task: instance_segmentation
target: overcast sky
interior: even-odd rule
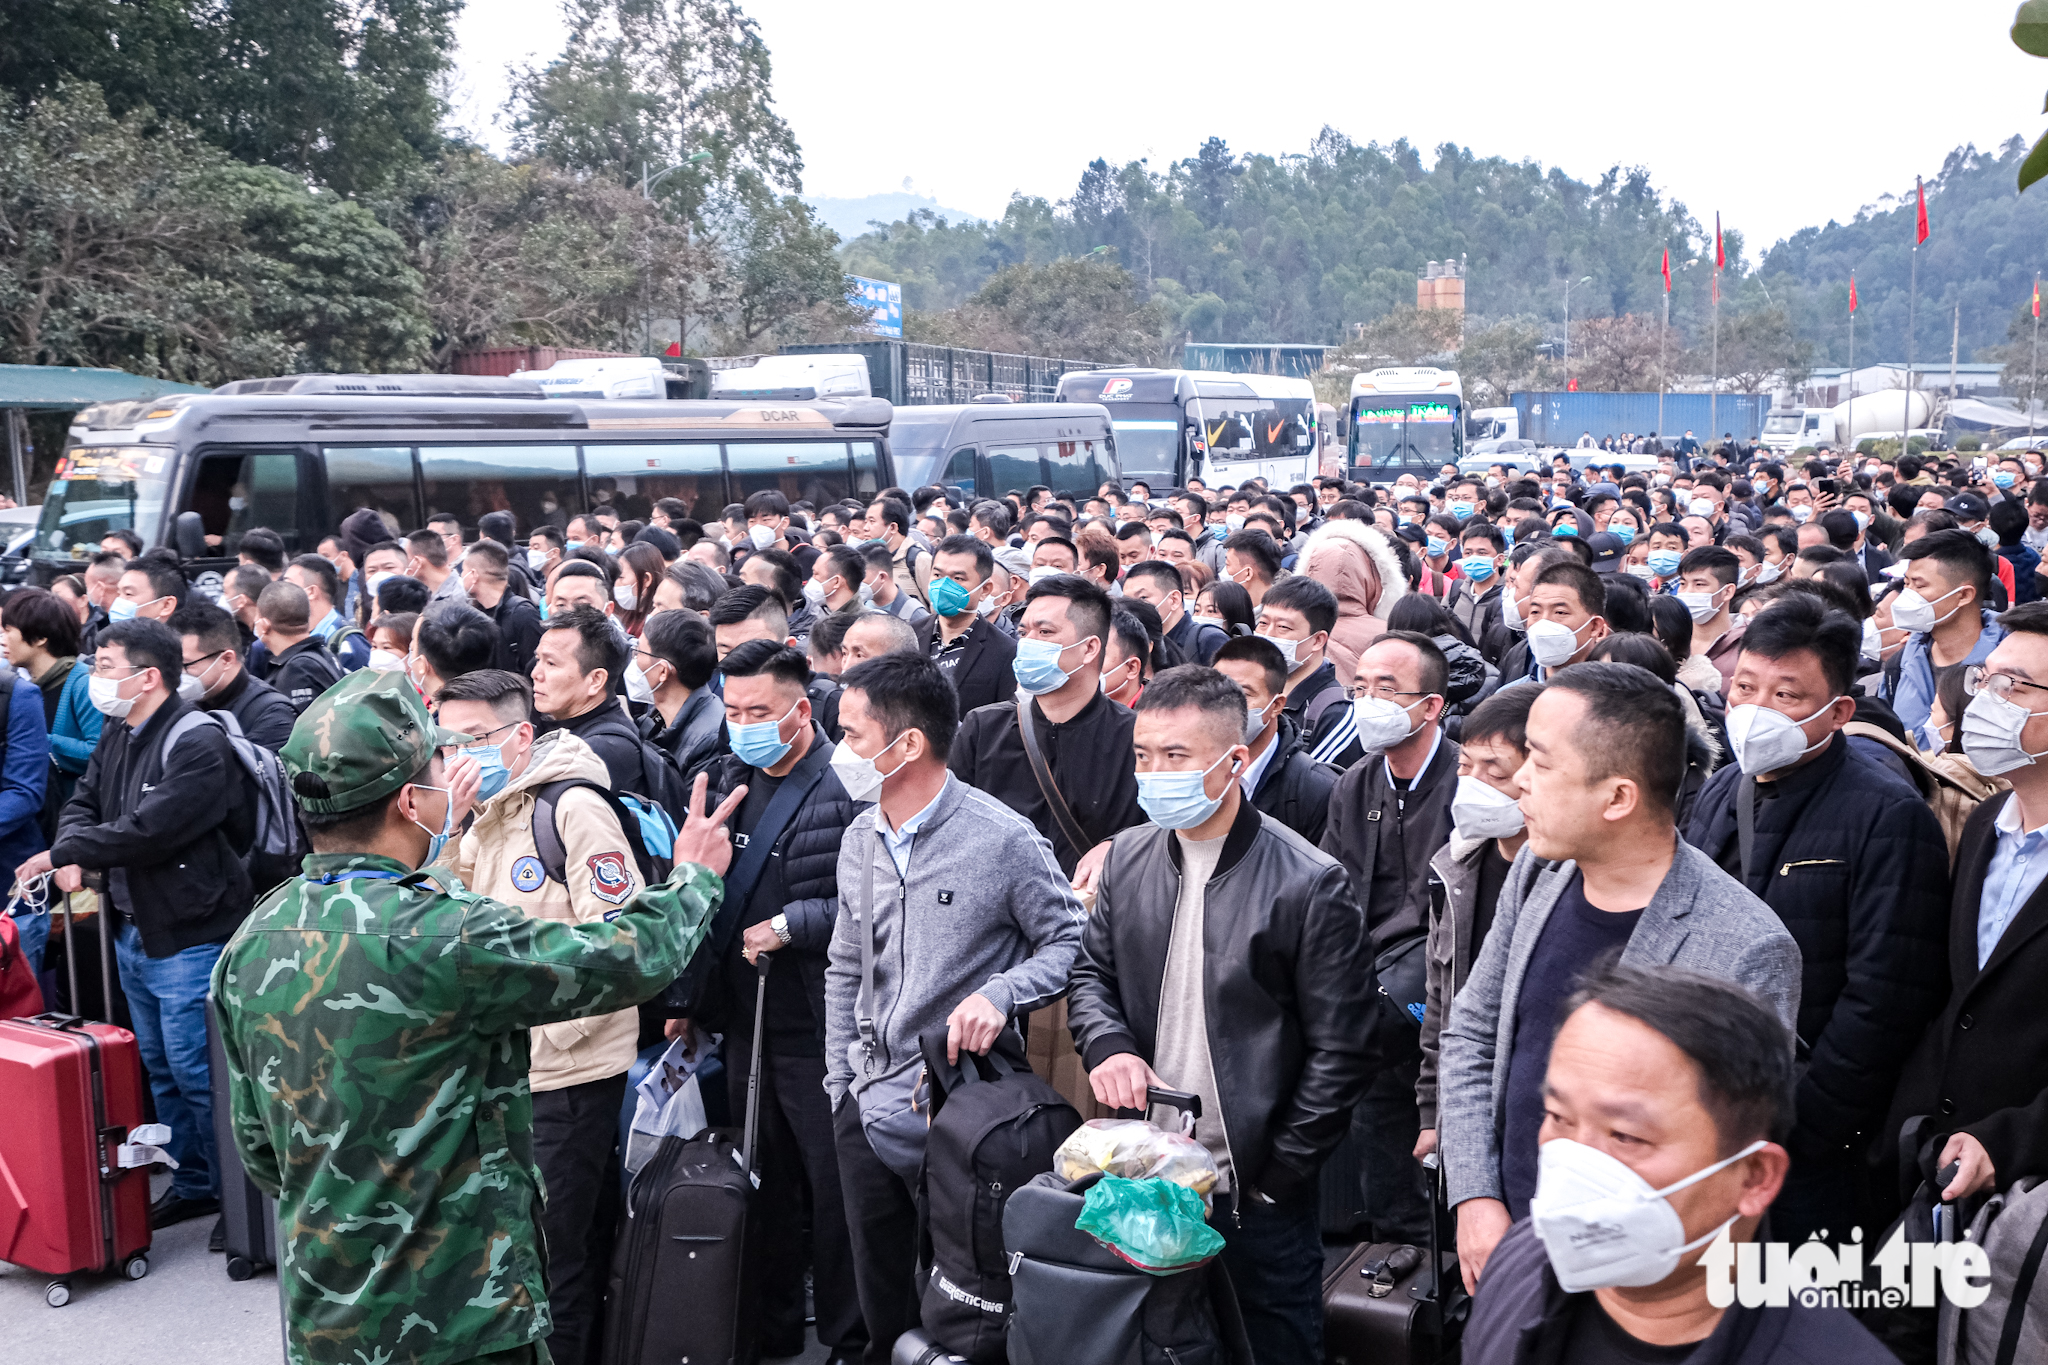
[[[776,101],[802,146],[808,195],[852,197],[911,188],[953,208],[998,217],[1012,192],[1068,197],[1088,159],[1149,157],[1161,167],[1219,135],[1237,152],[1302,152],[1325,123],[1361,142],[1459,143],[1479,155],[1531,159],[1589,181],[1614,164],[1647,166],[1657,187],[1709,223],[1715,210],[1759,246],[1911,187],[1914,174],[1932,175],[1952,148],[2041,133],[2048,62],[2022,55],[2007,38],[2014,0],[1956,0],[1941,7],[1887,0],[1724,0],[1709,6],[1646,5],[1639,0],[1467,0],[1454,4],[1129,4],[1048,0],[1025,6],[743,0],[772,50]],[[471,0],[459,27],[456,120],[501,149],[506,135],[491,123],[505,98],[509,69],[559,52],[564,32],[558,0]]]

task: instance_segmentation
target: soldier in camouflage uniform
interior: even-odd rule
[[[709,931],[731,850],[723,825],[739,794],[706,819],[700,779],[667,882],[631,898],[613,921],[584,924],[538,919],[473,893],[428,864],[461,820],[478,783],[473,759],[442,760],[441,749],[468,739],[437,728],[404,675],[363,671],[328,690],[298,721],[281,755],[315,844],[300,876],[266,897],[230,941],[212,977],[226,1055],[235,1141],[253,1182],[278,1199],[289,1356],[294,1365],[430,1365],[479,1359],[545,1365],[550,1319],[536,1227],[543,1193],[532,1163],[528,1028],[628,1008],[665,988]]]

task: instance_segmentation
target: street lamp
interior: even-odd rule
[[[689,166],[701,163],[711,158],[712,153],[708,151],[698,151],[689,155],[682,161],[659,172],[650,174],[650,163],[643,161],[642,192],[644,198],[651,198],[653,190],[667,177]]]
[[[650,175],[650,163],[643,160],[642,188],[643,198],[651,200],[654,189],[667,177],[690,166],[709,160],[712,154],[708,150],[691,153],[682,161]],[[646,277],[643,272],[643,350],[651,350],[651,305],[647,295]],[[687,316],[679,319],[679,350],[686,343],[687,329]],[[687,244],[688,222],[686,213],[684,224]]]
[[[1566,388],[1569,389],[1570,380],[1569,371],[1569,345],[1570,293],[1574,287],[1591,283],[1593,277],[1585,276],[1573,282],[1568,276],[1565,283],[1563,364]]]

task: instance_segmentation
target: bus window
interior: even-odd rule
[[[689,516],[708,526],[719,518],[726,500],[718,446],[714,443],[660,444],[585,445],[584,458],[594,497],[608,497],[622,517],[646,521],[656,500],[678,498],[690,508]]]
[[[806,500],[819,509],[849,496],[850,487],[847,445],[844,441],[780,441],[753,443],[728,443],[726,451],[734,501],[743,503],[750,494],[766,489],[780,492],[791,504]]]
[[[1093,474],[1081,442],[1062,441],[1048,444],[1045,448],[1048,476],[1045,481],[1054,492],[1082,498],[1093,496],[1102,481]]]
[[[187,506],[202,517],[208,547],[228,556],[236,554],[242,535],[251,528],[266,527],[281,536],[288,556],[314,548],[302,538],[297,452],[287,451],[232,451],[206,454],[199,463]]]
[[[1091,440],[1081,444],[1088,473],[1089,495],[1114,478],[1112,462],[1110,458],[1110,447],[1106,441]]]
[[[976,488],[975,473],[976,450],[972,445],[954,451],[939,481],[943,486],[959,490],[968,501],[973,500]]]
[[[880,489],[878,449],[876,443],[869,441],[856,441],[851,443],[854,471],[854,493],[865,501]]]
[[[1033,485],[1049,481],[1043,479],[1038,448],[1034,446],[993,447],[988,451],[991,470],[991,493],[997,495],[1014,492],[1021,494]]]
[[[516,534],[522,536],[543,523],[565,527],[566,519],[583,511],[576,448],[570,444],[519,446],[476,444],[420,448],[419,455],[425,487],[427,513],[453,515],[460,523],[465,540],[476,539],[478,518],[491,511],[510,510],[516,518]]]
[[[328,486],[328,524],[336,526],[358,509],[368,508],[376,512],[394,538],[424,525],[416,503],[411,447],[324,447],[321,454]]]

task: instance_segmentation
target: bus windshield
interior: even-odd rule
[[[175,451],[162,446],[83,446],[74,448],[58,461],[54,478],[45,494],[33,552],[37,557],[72,560],[87,558],[98,550],[100,540],[112,530],[133,530],[147,545],[157,540],[170,480],[175,466]]]
[[[1456,461],[1460,447],[1460,410],[1457,402],[1438,399],[1416,400],[1361,397],[1353,400],[1352,419],[1351,462],[1354,466],[1435,465]]]
[[[1211,460],[1297,458],[1311,445],[1314,417],[1313,399],[1219,398],[1204,396],[1191,401],[1191,409],[1199,415],[1205,443]]]
[[[1174,404],[1142,404],[1122,403],[1110,410],[1122,480],[1144,479],[1150,484],[1170,486],[1176,482],[1176,472],[1182,446],[1182,420],[1180,407]]]

